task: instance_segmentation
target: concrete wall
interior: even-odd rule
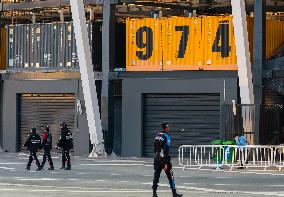
[[[114,97],[114,125],[113,142],[113,150],[116,155],[121,155],[122,131],[122,115],[121,117],[122,111],[122,98],[120,97]]]
[[[29,81],[11,80],[5,80],[3,84],[3,105],[2,116],[3,122],[2,129],[3,145],[3,149],[12,152],[16,152],[17,144],[17,95],[23,93],[71,93],[75,94],[75,99],[83,100],[82,86],[80,80],[33,80]],[[77,116],[75,113],[74,116],[75,120],[74,143],[74,153],[77,155],[89,155],[89,136],[86,115],[85,113]],[[76,127],[77,119],[78,117],[78,132]]]
[[[143,110],[142,95],[144,93],[220,93],[221,100],[220,104],[227,103],[231,103],[232,101],[237,99],[237,77],[225,78],[203,78],[201,75],[192,79],[147,79],[127,78],[123,80],[122,88],[122,156],[127,156],[142,157],[142,144],[143,140],[142,135]]]

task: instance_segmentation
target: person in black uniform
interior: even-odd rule
[[[61,135],[58,143],[57,146],[58,147],[62,148],[62,165],[60,169],[71,170],[71,164],[69,151],[73,148],[73,140],[71,131],[68,129],[67,124],[68,123],[62,122],[61,125]],[[67,166],[65,169],[65,165],[67,162]]]
[[[164,168],[164,170],[169,181],[170,186],[172,190],[173,196],[174,197],[180,197],[183,195],[181,194],[177,194],[175,184],[173,172],[172,168],[171,159],[169,153],[170,139],[170,135],[168,134],[169,128],[169,127],[166,121],[161,124],[162,128],[162,131],[158,133],[157,134],[154,141],[154,155],[155,153],[154,160],[154,176],[152,190],[153,188],[153,197],[158,197],[157,192],[158,185],[161,172]]]
[[[30,170],[30,167],[33,160],[35,160],[38,168],[36,169],[37,171],[41,170],[40,162],[39,161],[36,154],[41,147],[41,140],[40,136],[36,133],[36,128],[33,127],[31,130],[31,133],[29,134],[27,139],[23,146],[23,147],[27,147],[27,148],[30,152],[29,160],[26,167],[27,170]]]
[[[45,164],[46,160],[48,160],[50,167],[49,166],[48,170],[54,170],[54,167],[50,152],[52,148],[52,134],[50,132],[49,126],[47,126],[46,125],[45,130],[43,133],[42,140],[43,140],[42,144],[42,148],[44,149],[43,161],[41,167],[43,168]]]

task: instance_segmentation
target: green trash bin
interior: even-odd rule
[[[221,164],[222,162],[223,156],[223,152],[222,148],[212,148],[211,153],[212,151],[212,160],[215,161],[217,162],[215,163]],[[217,139],[218,140],[213,140],[211,143],[211,145],[223,145],[223,140]]]
[[[225,145],[235,145],[235,141],[231,140],[227,140],[229,141],[223,141],[222,143],[225,153],[224,155],[227,160],[228,164],[230,162],[232,162],[232,158],[234,154],[235,149],[233,148],[231,148]]]

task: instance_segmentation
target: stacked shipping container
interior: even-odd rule
[[[6,57],[7,71],[36,70],[66,70],[70,71],[79,69],[76,44],[73,25],[72,22],[66,22],[64,23],[55,23],[33,24],[19,24],[6,26],[3,30],[7,35],[2,37],[2,39],[5,44],[3,48],[3,57]],[[90,48],[92,55],[92,60],[95,71],[102,71],[102,22],[96,21],[96,22],[87,22],[88,34],[90,41]],[[116,39],[115,48],[115,63],[114,67],[125,67],[125,27],[125,23],[116,23],[116,29],[117,35],[124,38],[124,39]],[[6,64],[3,61],[4,69]]]
[[[173,70],[237,70],[237,62],[235,40],[232,21],[232,16],[206,16],[202,17],[191,18],[181,17],[161,18],[155,19],[151,18],[137,19],[127,19],[127,29],[126,42],[127,48],[126,65],[128,71],[155,71],[164,70],[168,71]],[[271,57],[276,50],[284,43],[284,21],[277,21],[267,20],[267,51],[266,49],[267,58]],[[247,17],[248,25],[249,41],[252,61],[253,43],[253,18]]]
[[[6,30],[3,28],[1,28],[0,31],[0,70],[5,70],[6,68],[6,60],[5,62],[6,58],[5,60],[6,54]]]
[[[8,70],[15,69],[19,70],[24,69],[26,70],[36,68],[55,69],[59,68],[62,69],[67,68],[69,69],[74,68],[78,68],[78,62],[76,45],[74,31],[72,23],[52,23],[48,24],[36,24],[14,25],[7,26],[7,47],[8,45],[7,56]],[[92,44],[93,23],[90,22],[87,24],[90,41]]]
[[[126,24],[126,34],[125,31],[125,24],[118,23],[116,30],[120,37],[126,38],[123,45],[122,39],[116,38],[115,62],[114,67],[124,67],[126,63],[127,71],[148,71],[171,70],[236,70],[236,51],[232,21],[232,16],[206,16],[196,18],[176,17],[153,19],[155,18],[132,19],[127,19]],[[78,62],[76,45],[73,26],[70,22],[68,23],[56,23],[13,25],[6,26],[6,31],[1,29],[1,49],[0,64],[4,70],[7,64],[7,70],[36,70],[40,69],[49,70],[78,70]],[[284,21],[277,21],[267,20],[267,58],[271,57],[276,50],[284,43]],[[94,70],[101,71],[101,44],[102,22],[88,22],[88,31],[91,44],[90,43],[93,58]],[[253,43],[253,18],[247,18],[248,26],[250,49],[252,53]],[[120,47],[126,46],[125,50]]]

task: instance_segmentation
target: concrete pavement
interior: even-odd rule
[[[39,196],[43,197],[48,196],[56,197],[59,196],[76,197],[80,196],[111,197],[151,197],[152,192],[151,187],[153,176],[153,172],[152,159],[121,158],[115,159],[95,159],[84,157],[72,157],[72,171],[59,170],[60,164],[60,159],[58,155],[54,155],[55,171],[43,170],[39,172],[33,170],[37,167],[33,163],[31,172],[24,169],[28,159],[27,154],[0,153],[0,196],[6,197],[31,196]],[[182,170],[174,161],[174,172],[178,191],[186,197],[224,197],[230,196],[235,197],[240,196],[244,197],[265,196],[284,196],[284,172],[255,170],[238,170],[233,172],[222,170],[218,171],[211,169],[197,170],[199,169]],[[159,196],[164,197],[171,197],[165,174],[162,174],[160,181]]]

